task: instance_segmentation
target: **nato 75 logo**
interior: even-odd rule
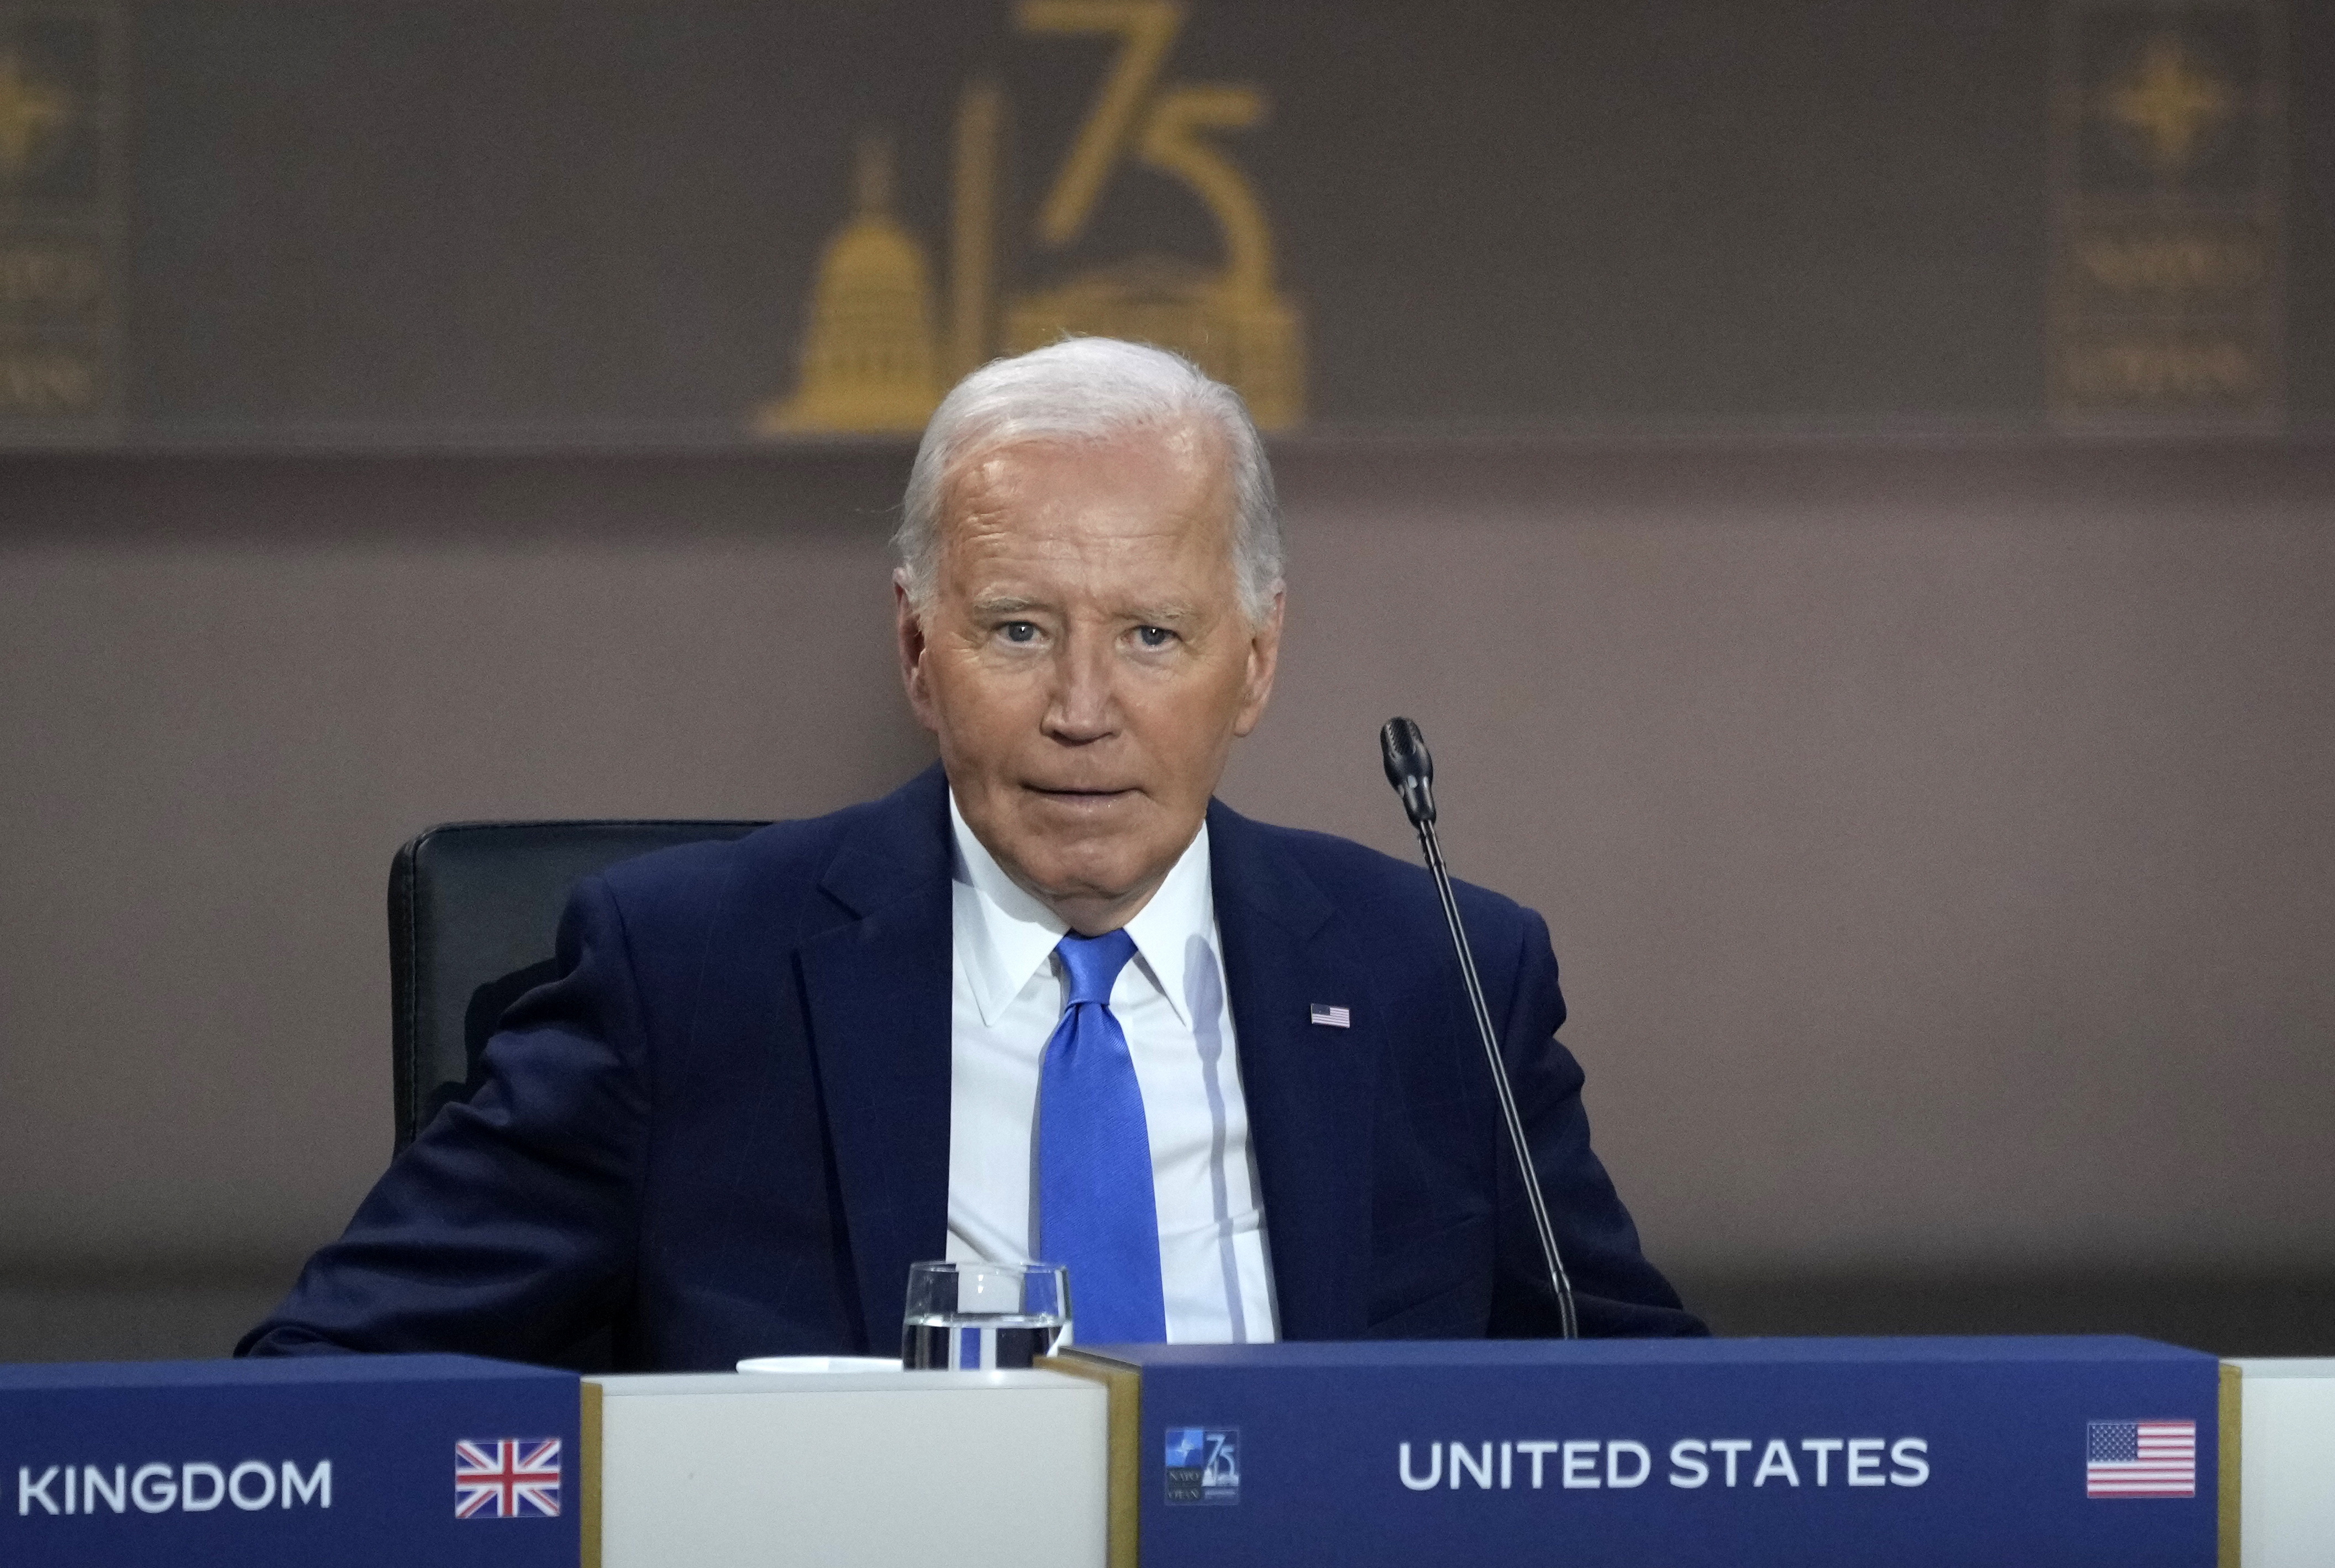
[[[1236,1428],[1177,1428],[1166,1430],[1166,1502],[1172,1504],[1235,1504],[1239,1500],[1239,1434]]]

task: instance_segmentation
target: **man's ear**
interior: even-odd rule
[[[1235,720],[1234,735],[1245,738],[1261,720],[1271,695],[1274,681],[1284,618],[1285,590],[1276,585],[1267,617],[1251,631],[1246,660],[1242,708]]]
[[[910,600],[905,566],[894,572],[896,640],[905,689],[914,714],[927,731],[936,731],[924,660],[929,645],[918,613]]]

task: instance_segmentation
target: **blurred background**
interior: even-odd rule
[[[2335,12],[2277,0],[1980,0],[1229,5],[1228,0],[0,0],[0,1360],[222,1354],[348,1216],[392,1147],[385,877],[399,843],[447,819],[601,816],[773,818],[821,812],[885,790],[928,760],[891,663],[887,543],[917,428],[964,369],[1073,330],[1168,343],[1239,387],[1269,429],[1292,536],[1291,633],[1274,708],[1223,787],[1239,809],[1413,853],[1374,753],[1377,724],[1406,711],[1433,741],[1454,868],[1542,909],[1555,932],[1599,1142],[1656,1260],[1726,1332],[2141,1331],[2221,1352],[2335,1353]]]

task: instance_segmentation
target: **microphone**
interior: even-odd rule
[[[1419,725],[1410,718],[1395,717],[1383,725],[1380,738],[1385,771],[1419,838],[1426,864],[1438,890],[1513,1148],[1559,1312],[1563,1339],[1579,1338],[1573,1292],[1557,1248],[1545,1203],[1485,997],[1435,829],[1437,812],[1432,792],[1433,763]]]

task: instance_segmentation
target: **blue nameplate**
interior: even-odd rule
[[[271,1565],[576,1564],[580,1552],[579,1380],[575,1375],[465,1357],[429,1355],[228,1361],[0,1366],[0,1563],[69,1566],[152,1563]]]
[[[1226,1568],[1306,1562],[1720,1565],[2052,1563],[2207,1568],[2216,1561],[2220,1370],[2214,1358],[2137,1339],[2070,1338],[1304,1344],[1084,1348],[1066,1354],[1112,1381],[1115,1405],[1138,1390],[1141,1561]]]

